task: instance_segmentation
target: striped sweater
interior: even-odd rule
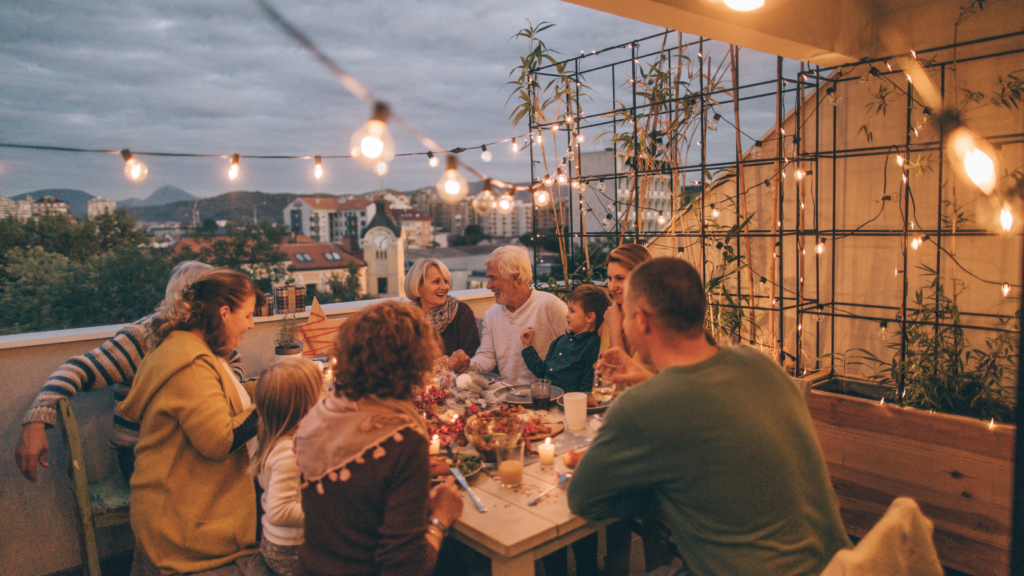
[[[82,355],[73,357],[52,373],[23,420],[23,424],[41,422],[52,428],[56,422],[56,405],[61,398],[69,398],[80,392],[88,392],[114,386],[114,430],[111,442],[114,446],[122,448],[133,448],[138,441],[139,424],[127,418],[118,411],[117,405],[127,397],[137,369],[148,350],[149,332],[153,314],[131,324],[127,325],[98,347]],[[244,379],[244,371],[238,351],[233,351],[229,360],[230,367],[240,381]]]

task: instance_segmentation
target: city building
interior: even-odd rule
[[[115,212],[117,208],[117,204],[116,201],[99,197],[94,197],[88,201],[87,208],[87,214],[88,218],[93,218],[101,215]]]
[[[620,151],[617,155],[610,147],[602,151],[581,153],[579,163],[582,177],[603,177],[603,192],[598,181],[592,181],[583,193],[584,210],[590,209],[586,216],[587,232],[614,230],[614,224],[605,229],[604,222],[610,214],[612,222],[617,219],[631,230],[636,220],[636,198],[632,196],[635,178],[625,176],[627,165],[627,156]],[[646,205],[641,207],[645,231],[660,231],[665,226],[657,222],[660,213],[668,222],[673,215],[672,198],[672,182],[670,176],[654,175],[640,178],[639,186],[646,186]],[[574,228],[578,229],[579,215],[573,208]]]
[[[288,231],[303,235],[321,242],[337,242],[348,236],[356,239],[357,248],[362,248],[361,237],[368,221],[374,217],[375,206],[372,198],[363,196],[347,200],[335,197],[301,197],[294,200],[284,208],[284,220]]]
[[[405,230],[407,241],[407,248],[412,249],[420,249],[433,247],[434,239],[432,218],[430,214],[416,210],[408,209],[396,209],[393,207],[389,207],[390,212],[397,220]]]
[[[359,267],[359,279],[362,293],[366,293],[366,268],[363,260],[345,250],[340,243],[289,243],[280,245],[279,250],[288,257],[288,279],[294,280],[296,284],[305,286],[308,296],[320,292],[331,292],[330,283],[332,279],[345,280],[348,276],[348,264],[354,261]],[[283,281],[275,285],[284,285]]]
[[[32,199],[12,200],[4,197],[0,197],[0,218],[14,217],[20,221],[25,221],[33,217],[33,203]]]
[[[365,247],[363,251],[363,259],[366,264],[366,295],[377,297],[403,296],[404,292],[406,235],[402,226],[388,211],[385,199],[378,199],[375,204],[374,216],[365,228],[361,242]]]
[[[418,260],[424,258],[435,258],[444,263],[449,270],[452,278],[451,290],[462,290],[486,287],[485,262],[494,250],[503,245],[518,244],[516,240],[506,241],[497,241],[486,241],[474,246],[465,246],[437,248],[427,250],[419,249],[410,249],[405,251],[405,269],[409,268]],[[532,262],[533,251],[532,247],[526,247],[530,253]]]
[[[44,195],[32,203],[32,216],[36,217],[44,215],[70,215],[70,207],[67,203],[62,201],[59,197],[50,195]]]

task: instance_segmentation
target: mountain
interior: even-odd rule
[[[252,221],[254,209],[258,220],[276,221],[283,218],[283,211],[286,205],[300,195],[289,193],[266,193],[258,191],[233,191],[211,198],[204,198],[173,202],[159,206],[131,205],[118,204],[137,215],[140,222],[160,222],[175,221],[192,223],[193,204],[197,204],[200,222],[207,220],[224,220],[230,218]]]
[[[118,208],[129,208],[151,206],[161,206],[172,203],[185,201],[190,202],[196,198],[193,195],[173,185],[165,185],[151,193],[148,197],[142,200],[133,198],[118,202]]]
[[[82,218],[87,217],[88,201],[96,196],[81,190],[57,188],[59,189],[46,189],[25,193],[10,197],[11,200],[21,200],[30,197],[35,201],[45,195],[56,196],[65,202],[69,204],[71,214]]]

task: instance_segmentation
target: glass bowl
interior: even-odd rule
[[[518,425],[522,420],[516,415],[499,415],[495,413],[487,413],[483,415],[474,415],[467,419],[465,424],[464,433],[468,441],[480,455],[485,463],[497,463],[496,449],[507,446],[513,446],[521,441],[524,427]]]

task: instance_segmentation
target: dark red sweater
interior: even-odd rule
[[[467,303],[459,301],[456,316],[451,323],[440,335],[445,349],[444,353],[449,356],[456,351],[461,349],[470,357],[474,356],[481,343],[481,338],[474,313]]]
[[[425,538],[429,509],[430,478],[427,440],[408,428],[400,432],[404,438],[402,443],[389,439],[381,445],[387,453],[381,459],[373,459],[372,448],[364,454],[365,464],[352,463],[348,467],[352,475],[347,481],[323,480],[324,494],[319,494],[313,483],[302,491],[302,507],[305,514],[305,541],[299,552],[301,566],[307,576],[427,576],[433,572],[438,554]]]

